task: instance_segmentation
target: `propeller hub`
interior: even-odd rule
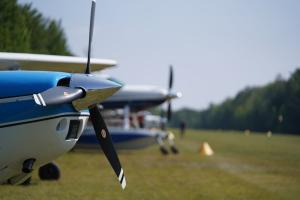
[[[166,97],[167,100],[169,101],[173,99],[180,98],[182,97],[182,93],[180,92],[169,92]]]

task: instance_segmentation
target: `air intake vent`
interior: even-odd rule
[[[70,78],[68,77],[64,78],[63,78],[58,81],[57,86],[64,86],[68,87],[70,83]]]
[[[73,139],[77,139],[78,137],[78,133],[80,128],[81,120],[70,120],[69,130],[67,135],[66,140]]]

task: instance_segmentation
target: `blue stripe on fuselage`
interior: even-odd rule
[[[44,91],[48,89],[56,86],[59,80],[63,78],[68,78],[72,75],[68,73],[58,72],[36,71],[2,71],[0,74],[0,98],[18,97],[19,96],[30,95]],[[27,120],[34,118],[42,117],[64,113],[68,112],[79,113],[73,108],[72,104],[65,104],[54,106],[50,106],[44,107],[36,104],[33,99],[22,101],[18,101],[7,103],[0,103],[0,124],[10,123],[18,121]]]

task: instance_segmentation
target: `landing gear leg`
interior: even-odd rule
[[[169,153],[165,146],[165,145],[162,138],[160,136],[156,136],[158,137],[156,138],[158,143],[160,146],[160,150],[163,155],[168,155]]]
[[[179,152],[175,145],[175,138],[174,134],[170,131],[168,131],[168,134],[167,139],[171,150],[173,154],[178,154]]]
[[[21,185],[26,186],[30,185],[31,181],[32,178],[30,177],[24,181]]]
[[[49,163],[39,168],[39,173],[38,173],[41,180],[59,180],[60,176],[60,171],[58,167],[55,163],[51,162],[52,163]]]

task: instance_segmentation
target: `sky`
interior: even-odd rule
[[[167,0],[122,0],[97,0],[94,34],[92,52],[92,57],[115,59],[118,63],[117,68],[105,70],[105,72],[129,84],[156,85],[167,88],[169,65],[173,65],[175,74],[174,90],[183,92],[183,98],[174,101],[175,110],[185,107],[197,109],[206,109],[210,103],[219,103],[229,97],[233,97],[238,92],[248,86],[261,86],[272,81],[280,74],[286,79],[300,64],[300,1],[296,0]],[[32,2],[32,6],[42,12],[44,16],[54,19],[60,20],[66,34],[69,47],[74,54],[80,56],[85,56],[87,51],[89,21],[91,0],[18,0],[19,4]]]

